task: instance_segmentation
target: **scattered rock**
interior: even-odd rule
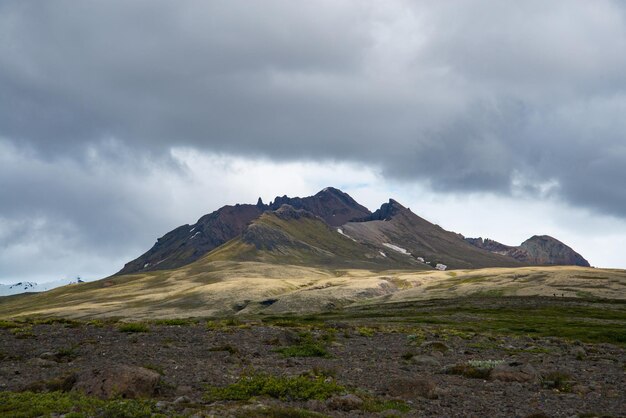
[[[427,341],[422,344],[421,347],[424,351],[433,352],[446,352],[450,350],[450,347],[444,343],[439,341]]]
[[[173,403],[177,405],[183,403],[190,403],[191,401],[189,397],[185,396],[181,396],[176,399],[175,399]]]
[[[55,361],[57,357],[57,356],[55,353],[51,352],[44,352],[39,355],[39,358],[45,360]]]
[[[587,353],[585,349],[581,346],[576,346],[570,351],[571,355],[578,359],[582,360],[583,359],[587,356]]]
[[[50,367],[55,366],[58,364],[54,361],[40,358],[36,358],[28,360],[28,364],[33,366],[44,367]]]
[[[428,355],[416,355],[411,358],[410,361],[413,364],[427,366],[440,367],[441,363],[435,357]]]
[[[327,400],[326,404],[329,409],[334,410],[349,411],[356,410],[361,408],[363,404],[363,400],[357,396],[353,394],[348,394],[341,396],[334,396]]]
[[[538,380],[538,373],[530,364],[522,363],[510,363],[508,364],[501,364],[494,367],[490,374],[490,379],[495,380],[509,382],[530,382]]]
[[[117,365],[111,367],[96,369],[80,374],[74,389],[81,391],[88,395],[95,396],[105,399],[109,399],[118,396],[124,398],[148,397],[154,394],[160,379],[160,375],[154,371],[140,367],[127,365]]]
[[[165,401],[158,401],[155,405],[156,409],[161,411],[168,408],[169,403]]]
[[[426,378],[420,378],[399,378],[391,380],[387,385],[386,391],[389,395],[404,398],[408,398],[423,397],[429,399],[436,399],[438,396],[437,385],[433,380]]]

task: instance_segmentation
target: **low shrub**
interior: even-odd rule
[[[227,344],[224,345],[216,346],[209,348],[209,351],[214,352],[227,352],[232,355],[238,354],[239,350],[231,345]]]
[[[255,374],[242,377],[238,382],[224,387],[208,387],[204,397],[206,401],[229,400],[248,400],[253,397],[260,396],[267,396],[283,400],[307,400],[312,399],[325,400],[337,393],[344,392],[345,388],[332,380],[326,378],[320,377],[297,376],[293,377],[280,377],[263,374]]]
[[[24,392],[0,392],[0,416],[8,416],[18,418],[26,418],[64,414],[68,418],[76,418],[97,416],[104,418],[136,418],[153,417],[156,411],[153,402],[142,400],[113,400],[105,401],[74,392],[66,393],[58,392],[36,393],[28,391]]]
[[[285,357],[325,357],[329,356],[327,349],[321,344],[317,342],[304,342],[297,345],[290,346],[276,349],[275,351],[281,354]]]
[[[562,392],[571,392],[573,380],[570,375],[564,372],[558,371],[553,371],[548,373],[542,377],[542,386],[545,388],[558,390]]]
[[[123,323],[118,326],[118,330],[121,332],[130,333],[138,333],[149,332],[150,328],[144,323],[136,322],[129,322],[127,323]]]
[[[371,328],[367,327],[360,327],[358,328],[357,329],[357,333],[362,336],[366,337],[370,337],[374,336],[375,332],[375,330]]]

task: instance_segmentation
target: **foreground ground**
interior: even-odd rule
[[[200,319],[133,322],[32,319],[0,321],[0,416],[35,416],[71,412],[68,416],[243,416],[294,417],[323,416],[453,416],[559,417],[626,416],[626,305],[622,302],[596,302],[562,298],[475,298],[450,300],[362,307],[313,316],[275,316],[216,320]],[[80,395],[81,391],[114,399],[98,402]],[[124,396],[148,396],[146,401],[125,401]],[[107,392],[105,380],[114,378],[113,391]]]

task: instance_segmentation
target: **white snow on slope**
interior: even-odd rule
[[[355,242],[358,242],[355,239],[344,233],[344,232],[341,228],[337,228],[337,232],[342,235],[350,239]]]
[[[388,243],[383,243],[381,244],[399,253],[406,255],[410,255],[412,254],[405,249],[395,245]]]
[[[40,292],[50,290],[57,287],[84,282],[80,279],[68,280],[61,280],[43,283],[39,284],[34,282],[21,282],[10,285],[6,285],[0,284],[0,296],[6,296],[30,292]]]

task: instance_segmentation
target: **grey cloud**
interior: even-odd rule
[[[291,2],[273,1],[252,4],[235,2],[95,1],[46,1],[3,1],[0,13],[0,135],[50,158],[60,155],[80,161],[88,148],[113,138],[138,155],[148,152],[164,156],[172,146],[188,146],[211,151],[284,160],[321,158],[354,161],[381,167],[384,174],[403,181],[423,180],[439,190],[455,192],[484,190],[507,194],[517,173],[537,185],[553,181],[559,184],[557,193],[571,203],[626,217],[626,201],[622,179],[626,178],[626,158],[622,152],[626,129],[622,121],[626,102],[626,24],[623,4],[616,1],[491,2],[487,1],[364,3],[360,1]]]

